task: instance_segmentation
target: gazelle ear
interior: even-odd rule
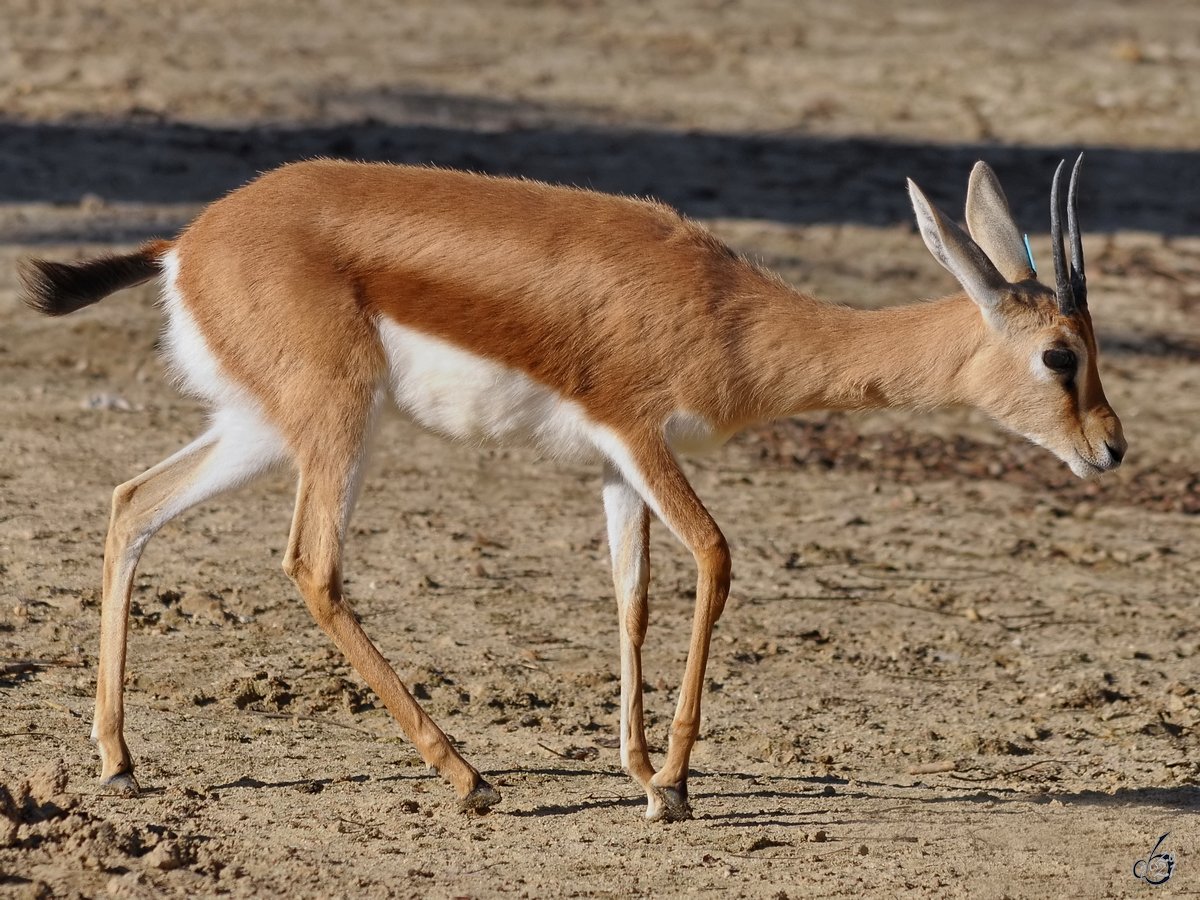
[[[975,164],[970,177],[966,205],[966,221],[971,236],[1009,282],[1018,282],[1037,278],[1030,261],[1026,246],[1012,216],[1005,196],[994,172],[985,162],[980,161]]]
[[[987,313],[998,313],[999,307],[1007,293],[1008,283],[980,247],[952,221],[932,205],[913,181],[909,178],[908,187],[920,231],[927,247],[935,258],[957,279],[971,299]]]

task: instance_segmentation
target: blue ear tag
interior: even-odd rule
[[[1037,275],[1037,271],[1029,241],[1028,235],[1024,234],[1024,243],[1030,265],[1033,270],[1035,276]]]

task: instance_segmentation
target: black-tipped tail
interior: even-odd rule
[[[23,288],[22,299],[31,308],[49,316],[62,316],[95,303],[112,293],[148,281],[160,273],[162,256],[170,249],[168,241],[152,241],[133,253],[124,255],[108,255],[77,263],[63,263],[37,259],[24,259],[19,264],[19,273]]]

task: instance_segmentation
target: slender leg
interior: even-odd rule
[[[101,781],[112,790],[137,792],[132,760],[123,736],[123,693],[129,608],[136,566],[147,542],[163,525],[187,509],[223,491],[241,485],[284,460],[284,445],[277,434],[253,415],[240,410],[226,409],[215,415],[212,428],[194,442],[114,491],[110,526],[105,548],[100,651],[97,678],[97,694],[92,740],[97,744],[102,760]]]
[[[644,501],[615,468],[608,464],[604,474],[603,500],[608,522],[608,536],[618,608],[621,660],[621,715],[620,734],[622,766],[648,793],[652,806],[658,798],[650,789],[650,781],[655,773],[649,758],[644,729],[641,650],[646,634],[648,614],[647,595],[649,576],[649,510]]]
[[[320,457],[300,458],[300,484],[284,569],[299,588],[312,615],[384,703],[428,765],[448,779],[456,789],[462,808],[484,812],[500,800],[500,795],[457,752],[441,730],[422,709],[362,629],[342,593],[341,560],[344,534],[353,498],[359,452],[342,454],[325,444]]]
[[[698,571],[696,602],[689,652],[670,735],[666,762],[650,781],[651,800],[646,818],[673,820],[687,818],[690,814],[687,796],[687,779],[690,756],[700,728],[702,688],[713,627],[723,611],[729,591],[731,562],[728,545],[718,527],[690,486],[671,450],[661,438],[653,437],[625,445],[614,461],[627,481],[635,487],[655,513],[693,553]]]

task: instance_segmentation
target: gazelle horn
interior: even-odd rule
[[[1063,159],[1056,168],[1051,191],[1051,238],[1057,299],[1060,311],[1065,316],[1072,316],[1078,309],[1072,285],[1072,280],[1068,272],[1063,243],[1059,194],[1062,171],[1065,164]]]
[[[1075,302],[1081,308],[1087,308],[1087,290],[1084,269],[1082,244],[1078,221],[1077,182],[1083,156],[1081,152],[1074,165],[1069,185],[1067,206],[1068,224],[1068,234],[1071,246],[1071,266],[1070,279]]]

